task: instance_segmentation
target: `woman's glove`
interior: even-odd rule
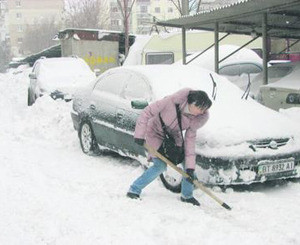
[[[142,146],[144,145],[145,141],[144,139],[136,138],[134,138],[135,143]]]

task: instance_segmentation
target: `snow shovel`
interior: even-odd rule
[[[168,165],[174,169],[178,172],[184,177],[190,180],[193,184],[204,192],[217,202],[223,207],[228,210],[231,210],[231,207],[217,197],[206,188],[198,181],[197,180],[193,180],[188,174],[165,157],[150,146],[146,144],[144,144],[144,147],[147,149],[149,153],[157,157],[163,161]]]

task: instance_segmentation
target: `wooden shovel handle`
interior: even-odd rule
[[[217,202],[223,207],[227,209],[227,210],[231,210],[231,207],[217,197],[205,187],[198,181],[197,180],[193,180],[187,173],[180,168],[178,167],[164,156],[150,146],[146,144],[144,144],[144,146],[148,151],[150,154],[157,157],[163,161],[169,166],[176,170],[178,172],[184,177],[190,179],[196,187],[200,189],[208,195]]]

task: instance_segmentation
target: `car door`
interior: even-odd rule
[[[98,80],[91,94],[89,107],[92,117],[92,126],[94,130],[94,133],[98,143],[114,150],[116,149],[116,145],[118,141],[117,136],[115,129],[116,121],[116,114],[117,108],[120,102],[120,94],[124,86],[125,82],[131,75],[127,73],[112,72],[103,77]]]
[[[143,102],[151,102],[152,93],[151,88],[145,77],[139,74],[132,73],[129,79],[126,81],[121,94],[121,102],[118,106],[116,113],[116,128],[118,135],[118,139],[117,144],[118,148],[126,154],[141,155],[145,154],[144,148],[136,144],[133,137],[137,118],[141,113],[143,108],[136,109],[131,104],[135,102],[140,102],[145,105],[147,104]]]

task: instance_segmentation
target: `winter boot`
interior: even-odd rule
[[[200,204],[194,197],[188,198],[187,199],[182,197],[181,196],[181,201],[184,202],[192,204],[196,206],[200,206]]]
[[[127,192],[127,195],[125,195],[129,198],[134,199],[138,199],[141,197],[139,195],[131,192]]]

